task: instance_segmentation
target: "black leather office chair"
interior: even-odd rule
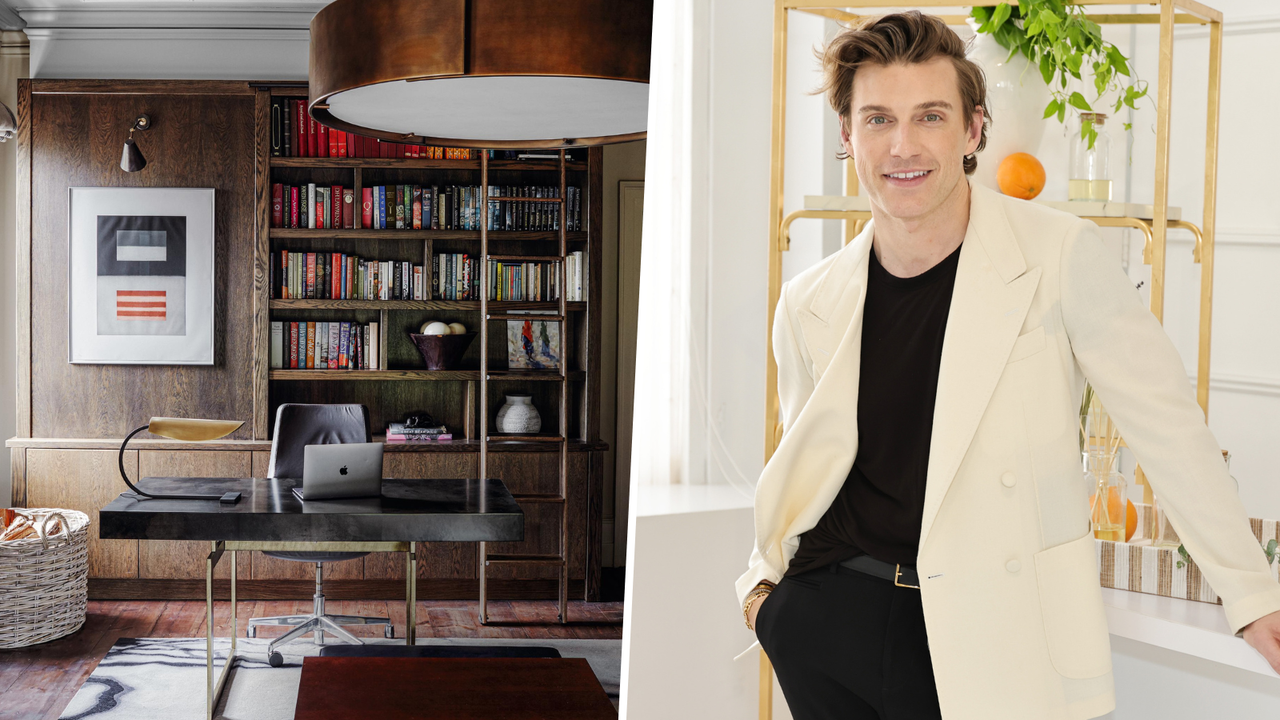
[[[268,474],[269,478],[302,478],[304,450],[306,445],[371,442],[367,407],[357,404],[283,404],[278,408]],[[265,551],[265,555],[282,560],[315,563],[316,581],[313,612],[308,615],[250,618],[246,632],[246,637],[255,637],[257,625],[292,626],[290,631],[271,642],[268,648],[268,663],[277,667],[283,664],[283,658],[276,648],[312,632],[315,644],[323,646],[325,632],[353,644],[362,644],[362,640],[344,629],[343,625],[384,625],[384,637],[391,638],[394,634],[390,619],[324,614],[323,563],[362,558],[368,552],[321,552]]]

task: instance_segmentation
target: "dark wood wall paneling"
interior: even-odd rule
[[[85,83],[81,81],[32,81],[30,101],[31,251],[31,437],[118,438],[156,415],[252,420],[253,404],[253,249],[255,216],[254,99],[246,83],[210,83],[202,95],[198,83]],[[125,366],[68,364],[67,292],[69,187],[183,187],[215,189],[215,364],[211,366]],[[136,115],[151,115],[153,129],[134,136],[148,163],[141,172],[125,173],[119,166],[122,146]],[[252,422],[231,437],[250,438]]]

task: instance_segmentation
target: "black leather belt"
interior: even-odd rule
[[[919,589],[919,583],[917,571],[913,568],[878,560],[868,555],[863,555],[839,563],[840,566],[845,568],[891,581],[899,587]]]

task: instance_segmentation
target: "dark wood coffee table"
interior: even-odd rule
[[[461,658],[455,659],[419,658],[306,657],[303,664],[294,720],[328,720],[366,718],[381,720],[536,720],[614,720],[619,716],[585,659],[577,658]]]

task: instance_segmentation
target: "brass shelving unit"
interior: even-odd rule
[[[1159,24],[1155,176],[1152,212],[1118,215],[1084,216],[1103,227],[1132,228],[1144,233],[1143,263],[1151,266],[1150,310],[1163,323],[1168,228],[1188,229],[1195,237],[1193,260],[1201,265],[1199,333],[1196,385],[1197,399],[1207,419],[1212,308],[1212,295],[1222,43],[1222,12],[1192,0],[1147,0],[1153,11],[1142,13],[1090,13],[1090,19],[1100,24]],[[781,292],[782,254],[789,250],[790,225],[800,219],[842,219],[845,244],[858,234],[872,215],[865,209],[803,209],[784,215],[783,198],[788,16],[793,10],[850,24],[874,15],[858,15],[855,8],[907,9],[875,0],[849,0],[838,5],[824,0],[775,0],[774,20],[770,198],[769,299],[765,331],[767,354],[765,435],[765,461],[770,459],[781,437],[776,363],[770,341],[774,312]],[[1203,226],[1169,218],[1169,156],[1171,116],[1174,26],[1180,24],[1208,25],[1209,31]],[[772,668],[766,655],[761,651],[759,713],[761,720],[772,719]],[[855,197],[859,186],[852,161],[845,160],[846,194]],[[908,7],[955,8],[955,0],[918,0]],[[1128,0],[1074,0],[1073,4],[1087,6],[1128,6]],[[949,25],[963,25],[968,15],[939,15]],[[1151,502],[1151,493],[1139,468],[1134,478],[1143,485],[1145,500]]]

